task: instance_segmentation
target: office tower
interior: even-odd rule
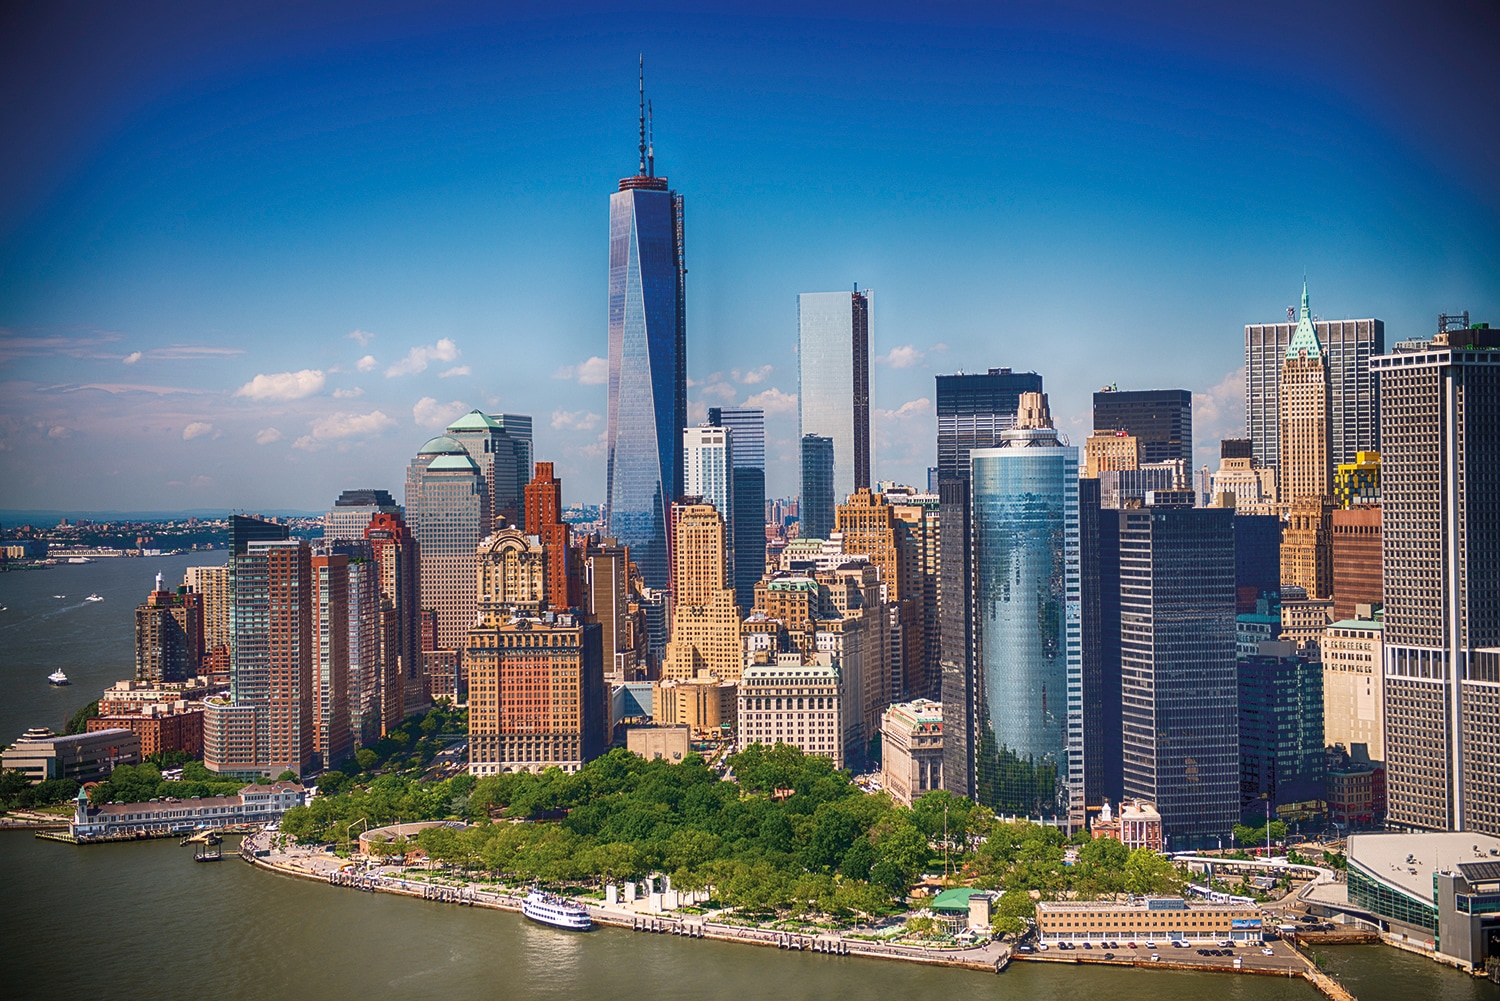
[[[459,649],[474,618],[476,555],[479,542],[491,531],[490,492],[482,470],[460,442],[449,436],[436,436],[424,444],[407,469],[405,504],[406,520],[420,550],[420,607],[437,612],[437,641],[440,649]]]
[[[1331,514],[1331,547],[1333,615],[1336,620],[1353,618],[1358,605],[1379,606],[1383,601],[1382,532],[1382,510],[1379,505],[1333,510]]]
[[[553,611],[562,611],[581,604],[574,592],[570,527],[561,520],[562,504],[561,481],[554,476],[552,462],[538,462],[533,480],[525,487],[525,532],[539,538],[546,550],[548,563],[548,595]]]
[[[601,645],[606,673],[615,684],[635,679],[636,663],[629,633],[629,601],[627,552],[611,538],[589,542],[584,555],[584,586],[585,610],[588,621],[598,623],[601,628]]]
[[[315,706],[314,746],[323,769],[337,768],[353,751],[350,724],[349,682],[350,676],[350,624],[349,555],[324,548],[314,552],[311,558],[312,579],[316,590],[314,600],[316,659],[313,682]]]
[[[487,537],[477,551],[477,621],[467,632],[463,660],[469,672],[470,774],[487,775],[519,771],[539,772],[555,766],[571,773],[606,750],[609,734],[609,690],[604,679],[600,626],[572,614],[547,611],[551,601],[547,591],[549,567],[545,545],[536,537],[507,526]]]
[[[1280,514],[1276,502],[1276,474],[1274,469],[1264,467],[1253,455],[1253,447],[1250,439],[1222,439],[1221,454],[1219,469],[1212,474],[1208,500],[1209,506],[1233,506],[1238,514],[1259,515]]]
[[[155,587],[145,602],[137,607],[135,615],[135,680],[159,683],[184,683],[197,675],[203,654],[203,604],[201,596],[186,590],[173,592],[166,589],[161,574],[157,574]]]
[[[530,479],[531,457],[530,441],[523,444],[514,439],[499,419],[475,409],[452,422],[445,431],[446,436],[458,442],[480,469],[486,482],[491,519],[505,519],[506,524],[518,525],[522,518],[523,489]],[[529,418],[512,417],[512,421],[525,420],[529,426]]]
[[[1275,514],[1240,514],[1236,508],[1233,520],[1236,600],[1235,605],[1237,614],[1255,613],[1258,599],[1268,595],[1279,594],[1281,587],[1281,556],[1282,522]]]
[[[737,603],[742,609],[752,607],[755,582],[760,579],[765,567],[766,527],[764,410],[754,408],[729,408],[711,407],[708,411],[709,425],[730,429],[733,437],[732,529],[733,575]]]
[[[887,493],[887,500],[892,504],[895,517],[906,523],[913,554],[912,565],[917,578],[913,593],[921,604],[922,650],[915,665],[908,658],[904,680],[906,698],[937,700],[941,693],[941,650],[939,577],[942,534],[938,494],[933,493],[903,494]]]
[[[1117,519],[1102,512],[1098,480],[1084,477],[1079,480],[1080,595],[1080,633],[1081,677],[1084,744],[1084,779],[1083,798],[1088,810],[1107,802],[1119,803],[1123,795],[1121,761],[1121,704],[1118,536]]]
[[[342,492],[324,518],[324,538],[328,540],[363,540],[365,528],[377,513],[400,514],[400,508],[388,492],[380,489],[350,489]]]
[[[1101,506],[1107,510],[1142,505],[1150,492],[1185,492],[1191,494],[1188,465],[1179,458],[1160,462],[1143,464],[1133,469],[1102,469],[1096,474],[1100,484]]]
[[[1278,496],[1284,505],[1306,497],[1324,498],[1332,495],[1329,441],[1330,425],[1330,373],[1326,357],[1311,320],[1307,292],[1304,285],[1299,321],[1287,348],[1279,385],[1278,446]]]
[[[1246,818],[1263,817],[1267,804],[1273,812],[1279,807],[1323,800],[1325,777],[1323,665],[1317,661],[1297,654],[1288,643],[1270,643],[1261,646],[1261,652],[1238,661],[1240,790],[1241,815]]]
[[[733,482],[735,466],[733,452],[737,442],[731,429],[710,425],[685,429],[683,450],[685,497],[697,497],[714,506],[724,521],[729,579],[732,585],[735,579],[734,551],[733,544],[735,537]]]
[[[1125,431],[1114,430],[1095,430],[1085,442],[1085,478],[1097,478],[1101,471],[1135,470],[1141,464],[1141,440]]]
[[[1390,823],[1403,827],[1500,833],[1500,696],[1500,516],[1500,333],[1485,327],[1468,329],[1445,320],[1431,341],[1405,342],[1372,363],[1380,379],[1386,713],[1386,752]]]
[[[1235,517],[1230,509],[1150,506],[1101,514],[1115,520],[1118,546],[1118,587],[1124,795],[1154,803],[1162,816],[1165,833],[1172,846],[1199,847],[1228,832],[1239,816],[1240,783],[1235,630]]]
[[[230,698],[205,700],[204,733],[205,765],[212,771],[239,776],[274,775],[289,769],[300,776],[308,773],[316,763],[315,610],[310,548],[303,540],[253,538],[286,528],[244,517],[238,531],[231,527],[234,586],[234,634]]]
[[[363,531],[360,540],[339,540],[329,546],[330,551],[347,557],[347,647],[348,669],[347,680],[348,728],[353,743],[364,745],[374,742],[382,735],[381,691],[383,678],[381,566],[373,544],[364,540]],[[395,515],[383,513],[382,518],[396,519]],[[397,652],[393,649],[393,662]]]
[[[852,292],[804,293],[798,296],[799,346],[799,435],[831,438],[833,445],[833,488],[835,503],[841,502],[857,488],[871,486],[871,447],[869,416],[869,364],[871,292],[856,289]]]
[[[683,199],[654,173],[654,159],[646,140],[643,113],[638,173],[621,180],[610,201],[609,284],[609,372],[608,391],[606,532],[629,548],[647,586],[665,591],[670,573],[667,534],[669,504],[684,492],[681,461],[682,431],[686,424],[686,346]]]
[[[1370,505],[1378,505],[1380,501],[1380,475],[1381,457],[1378,451],[1360,451],[1353,462],[1339,463],[1335,469],[1333,489],[1335,506],[1345,509]]]
[[[1139,462],[1151,463],[1182,459],[1190,468],[1193,462],[1192,420],[1192,393],[1186,390],[1122,391],[1107,387],[1093,395],[1093,427],[1095,434],[1122,431],[1138,440],[1140,449]]]
[[[202,604],[203,645],[206,653],[222,647],[226,650],[230,643],[232,593],[229,588],[229,565],[190,567],[185,570],[185,584],[189,590],[200,596]]]
[[[913,538],[910,524],[899,516],[889,497],[859,487],[836,511],[836,531],[842,534],[843,552],[851,554],[863,554],[878,568],[888,604],[895,606],[900,635],[891,657],[892,701],[925,687],[924,582],[918,540]]]
[[[689,504],[681,506],[675,529],[673,553],[673,610],[670,642],[666,646],[662,669],[663,678],[690,679],[704,671],[721,680],[738,680],[743,663],[740,639],[741,616],[727,573],[724,523],[716,508],[707,504]]]
[[[1346,754],[1353,754],[1357,745],[1365,746],[1367,759],[1379,762],[1385,761],[1385,695],[1383,681],[1383,621],[1371,618],[1367,606],[1349,618],[1336,621],[1327,626],[1320,644],[1323,670],[1324,716],[1324,746],[1341,748]]]
[[[835,444],[831,437],[808,434],[801,438],[801,494],[799,500],[799,534],[801,538],[826,539],[833,530],[836,504],[834,479],[835,465]]]
[[[972,629],[973,572],[969,485],[971,449],[1000,445],[1002,432],[1015,425],[1021,393],[1042,393],[1042,377],[1035,373],[1013,373],[1010,368],[991,368],[986,374],[936,376],[939,513],[946,530],[942,536],[939,581],[940,686],[945,718],[944,775],[949,789],[959,795],[974,798],[975,746],[970,727],[975,714],[975,665]]]
[[[419,711],[427,704],[427,694],[421,672],[423,660],[419,625],[421,613],[422,555],[415,537],[405,521],[397,515],[381,514],[374,517],[366,529],[365,537],[378,568],[381,609],[379,623],[380,645],[380,732],[384,733],[400,725],[407,714]]]
[[[781,743],[798,748],[806,754],[831,758],[835,770],[844,768],[842,690],[844,686],[840,671],[828,654],[813,655],[806,663],[800,654],[783,654],[770,661],[746,666],[739,690],[739,750],[758,744],[769,748]]]
[[[1281,543],[1281,580],[1283,587],[1303,588],[1311,600],[1330,599],[1333,593],[1332,507],[1323,498],[1302,497],[1292,502],[1288,510]]]
[[[1329,399],[1328,452],[1332,463],[1353,462],[1358,451],[1380,449],[1380,402],[1370,361],[1385,350],[1384,322],[1378,319],[1330,320],[1312,319],[1312,327],[1323,350],[1329,375]],[[1289,322],[1245,325],[1247,433],[1253,444],[1253,455],[1263,466],[1279,470],[1280,428],[1280,381],[1288,347],[1301,321],[1288,310]]]
[[[1060,444],[1043,394],[1022,394],[1016,425],[1002,433],[1003,446],[971,450],[972,524],[974,581],[975,713],[973,720],[975,771],[970,784],[975,799],[1001,812],[1058,817],[1074,827],[1083,823],[1083,728],[1081,693],[1081,594],[1077,448]]]
[[[501,413],[488,415],[490,420],[515,443],[518,464],[517,482],[522,485],[530,482],[534,474],[534,455],[533,418],[528,415],[521,415]]]

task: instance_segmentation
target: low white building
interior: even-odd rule
[[[162,800],[154,802],[90,806],[83,790],[79,792],[70,831],[80,841],[129,834],[155,835],[248,824],[260,824],[279,820],[287,810],[305,802],[305,789],[298,783],[278,782],[271,785],[247,784],[236,796]]]

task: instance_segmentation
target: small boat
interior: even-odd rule
[[[60,687],[70,685],[70,681],[62,669],[58,669],[47,677],[49,684]]]
[[[105,600],[104,598],[96,593],[92,593],[83,600],[90,602],[99,602]]]
[[[545,893],[538,889],[532,889],[522,904],[522,914],[536,922],[560,929],[586,931],[592,929],[592,919],[585,908],[560,897]]]
[[[54,599],[62,599],[66,598],[66,595],[60,594],[53,595]]]
[[[217,843],[210,843],[210,846],[195,852],[194,859],[195,862],[214,862],[221,861],[223,857],[222,850]]]

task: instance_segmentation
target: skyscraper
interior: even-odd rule
[[[1193,462],[1192,409],[1192,393],[1186,390],[1158,390],[1124,391],[1106,388],[1093,395],[1093,428],[1095,432],[1124,431],[1139,442],[1139,462],[1153,463],[1182,458],[1191,469]]]
[[[342,492],[324,518],[324,538],[328,540],[343,539],[362,539],[371,518],[380,513],[399,513],[400,509],[389,493],[382,489],[349,489]]]
[[[798,296],[799,342],[799,434],[827,437],[833,441],[834,503],[840,503],[858,487],[871,487],[871,454],[869,412],[870,389],[869,367],[871,291],[804,293]]]
[[[314,601],[316,657],[313,685],[313,697],[316,701],[314,740],[322,769],[335,769],[353,752],[349,705],[350,652],[349,556],[325,546],[311,556],[312,577],[316,591]]]
[[[1500,331],[1443,324],[1433,339],[1399,344],[1394,352],[1374,360],[1381,388],[1381,482],[1384,578],[1384,672],[1386,691],[1386,747],[1389,823],[1404,827],[1500,834],[1500,666],[1500,404]]]
[[[230,644],[232,595],[229,585],[229,565],[190,567],[185,570],[185,585],[193,592],[201,596],[202,603],[203,629],[203,641],[206,654],[220,647],[227,651]]]
[[[1122,683],[1123,794],[1155,803],[1163,819],[1164,832],[1173,845],[1195,846],[1228,832],[1238,819],[1240,786],[1235,625],[1235,538],[1231,508],[1151,507],[1102,512],[1103,519],[1117,519],[1119,646]]]
[[[539,538],[546,549],[548,572],[547,588],[550,607],[555,611],[563,611],[580,603],[574,594],[571,540],[569,526],[561,520],[562,506],[561,482],[553,474],[554,464],[550,462],[536,463],[536,475],[525,488],[525,532]]]
[[[1241,813],[1250,818],[1261,814],[1267,802],[1271,808],[1325,799],[1325,769],[1323,663],[1296,653],[1292,643],[1262,644],[1262,652],[1238,661]]]
[[[975,799],[1002,812],[1058,817],[1074,825],[1083,823],[1083,746],[1078,449],[1060,443],[1043,394],[1023,394],[1016,425],[1002,433],[1003,445],[970,452],[974,583],[975,714],[971,722],[975,770],[969,784]]]
[[[801,438],[801,493],[798,506],[801,538],[827,538],[833,531],[836,501],[834,481],[835,473],[835,443],[831,437],[808,434]]]
[[[397,515],[379,514],[372,519],[364,534],[378,567],[379,607],[379,719],[377,732],[382,734],[399,725],[407,713],[418,711],[426,704],[426,692],[421,670],[423,661],[419,625],[421,613],[421,589],[420,552],[415,538],[405,521]]]
[[[664,658],[662,677],[674,679],[691,679],[703,670],[722,680],[738,680],[742,666],[740,630],[741,615],[727,575],[724,522],[715,508],[706,504],[688,504],[679,508],[673,550],[673,592],[674,606],[671,635]]]
[[[764,572],[766,543],[765,484],[765,419],[763,410],[756,408],[726,408],[712,407],[708,409],[709,425],[728,428],[733,436],[732,534],[733,576],[737,603],[743,610],[753,607],[754,586]]]
[[[457,419],[446,428],[446,435],[462,445],[483,473],[489,492],[489,502],[492,519],[504,518],[507,524],[519,524],[522,517],[523,489],[530,479],[531,467],[531,451],[529,439],[523,443],[512,437],[501,420],[475,409]],[[529,432],[530,419],[511,416],[513,425],[524,419]]]
[[[1331,498],[1329,376],[1327,360],[1311,319],[1307,290],[1304,284],[1299,321],[1287,348],[1279,387],[1278,506],[1289,518],[1281,549],[1281,583],[1304,588],[1311,599],[1320,600],[1332,595]]]
[[[628,547],[648,587],[665,590],[669,576],[667,525],[670,502],[683,494],[682,431],[686,423],[686,350],[683,198],[654,173],[654,153],[647,140],[643,82],[638,174],[622,179],[610,202],[609,287],[609,352],[606,532]]]
[[[910,523],[899,516],[891,498],[860,487],[836,508],[836,530],[842,534],[844,553],[865,555],[879,570],[889,604],[895,606],[899,631],[891,652],[892,702],[925,686],[923,657],[925,650],[923,569],[919,553],[919,539],[914,539]]]
[[[1311,321],[1326,358],[1329,377],[1329,414],[1328,449],[1332,464],[1352,462],[1360,450],[1378,450],[1380,442],[1380,402],[1370,361],[1385,351],[1385,333],[1383,320],[1371,319]],[[1287,323],[1245,325],[1247,434],[1252,441],[1254,458],[1267,467],[1279,469],[1280,380],[1287,349],[1300,322],[1290,315]]]
[[[684,496],[697,497],[714,506],[724,523],[728,572],[732,587],[734,577],[733,541],[735,537],[733,490],[735,462],[732,455],[737,442],[731,429],[710,425],[684,429]]]
[[[184,590],[180,593],[168,591],[158,573],[155,587],[145,602],[137,607],[135,617],[136,660],[135,675],[137,680],[159,683],[184,682],[197,675],[204,650],[203,633],[203,600],[201,595]]]
[[[1021,393],[1042,393],[1043,378],[1034,372],[1016,373],[1009,368],[992,368],[983,374],[940,375],[936,377],[938,477],[939,481],[969,478],[969,450],[996,446],[1002,443],[1001,433],[1014,425]]]
[[[382,736],[382,683],[399,684],[401,680],[395,669],[388,683],[383,672],[381,564],[377,559],[374,545],[362,538],[354,541],[339,540],[331,544],[331,550],[348,557],[348,638],[347,645],[348,667],[347,698],[350,736],[353,742],[366,745]],[[397,515],[383,514],[376,517],[398,521]],[[381,531],[373,520],[366,530]],[[398,660],[397,650],[391,650],[393,666]]]
[[[445,650],[459,650],[474,619],[476,548],[492,527],[489,486],[481,469],[462,444],[451,436],[436,436],[423,445],[407,469],[405,500],[406,520],[420,550],[420,607],[437,611],[438,647]]]

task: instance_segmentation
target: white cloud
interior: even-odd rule
[[[124,364],[132,365],[139,361],[143,357],[143,353],[140,351],[135,351],[126,355],[122,360]]]
[[[467,376],[471,375],[471,367],[467,365],[460,365],[448,369],[440,373],[439,378],[445,378]]]
[[[309,434],[299,438],[293,443],[293,447],[304,449],[314,449],[325,441],[373,435],[395,426],[396,422],[381,411],[377,410],[366,414],[337,412],[318,419],[310,425]]]
[[[727,403],[732,403],[738,395],[734,387],[727,382],[721,381],[702,386],[697,395],[702,398],[713,397]]]
[[[212,423],[195,421],[188,424],[183,428],[182,435],[183,440],[187,441],[215,433]]]
[[[885,355],[877,357],[877,361],[881,362],[892,368],[899,369],[910,368],[920,363],[924,357],[924,353],[911,344],[894,347]]]
[[[456,360],[460,353],[454,341],[449,338],[443,338],[429,346],[419,346],[411,348],[406,357],[388,368],[385,373],[388,378],[420,373],[426,370],[432,362],[451,362]]]
[[[260,445],[265,445],[274,443],[280,441],[283,437],[282,433],[275,427],[267,427],[257,432],[255,436],[255,442]]]
[[[444,404],[431,397],[422,397],[413,407],[412,411],[414,422],[420,426],[434,429],[443,428],[470,409],[464,402],[455,400]]]
[[[796,394],[786,394],[773,386],[749,397],[744,403],[745,407],[762,409],[769,415],[795,413],[797,409],[798,401]]]
[[[72,429],[60,425],[51,427],[47,432],[48,437],[54,439],[65,439],[70,437],[73,433]]]
[[[376,336],[372,333],[358,329],[355,329],[345,336],[356,342],[359,346],[364,347]]]
[[[236,391],[235,395],[256,400],[291,400],[304,398],[313,395],[322,389],[326,381],[325,374],[320,370],[305,369],[300,371],[271,374],[258,374],[249,382]]]
[[[551,420],[551,427],[556,430],[590,431],[597,428],[601,419],[600,415],[586,410],[574,411],[559,410],[553,412]]]
[[[364,391],[361,387],[346,388],[335,389],[331,396],[337,399],[348,399],[357,398],[363,395]]]
[[[1242,366],[1224,375],[1222,380],[1206,392],[1195,392],[1192,399],[1195,448],[1199,462],[1214,466],[1219,452],[1219,440],[1229,437],[1244,437],[1246,433],[1246,420],[1244,390],[1245,370]]]
[[[773,366],[767,364],[757,368],[745,371],[736,370],[732,372],[733,377],[743,385],[754,385],[763,382],[773,372]]]
[[[607,359],[595,355],[580,364],[560,367],[553,375],[554,379],[576,381],[582,385],[601,385],[607,383],[609,371]]]
[[[924,397],[905,402],[899,407],[894,410],[887,410],[879,409],[875,412],[883,419],[900,420],[925,415],[931,413],[931,402],[929,398]]]
[[[364,373],[372,371],[379,365],[373,355],[364,355],[356,364],[357,371]]]

